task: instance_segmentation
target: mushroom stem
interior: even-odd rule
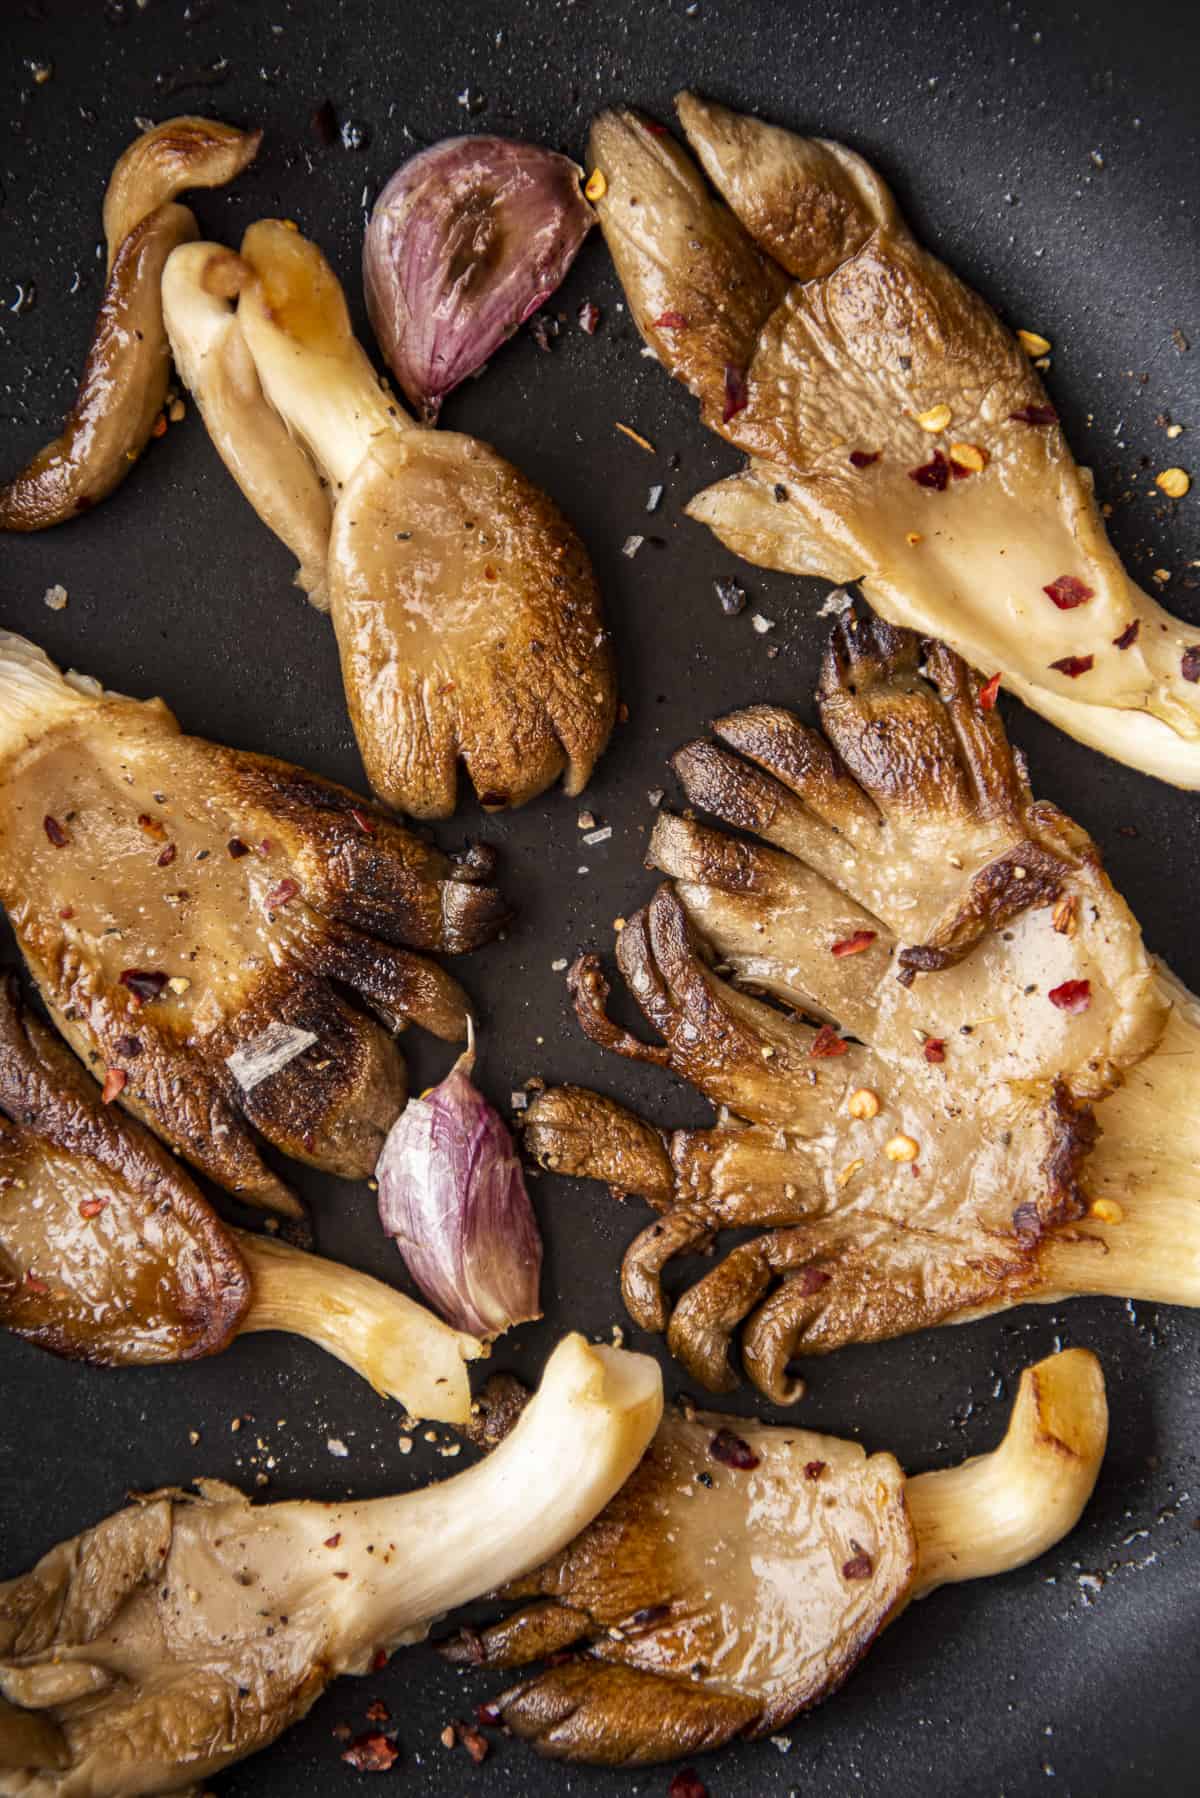
[[[1097,1358],[1087,1350],[1072,1349],[1047,1358],[1023,1372],[1005,1436],[996,1449],[953,1468],[909,1478],[904,1491],[918,1546],[918,1570],[912,1596],[921,1598],[943,1584],[991,1576],[1015,1569],[1042,1554],[1073,1528],[1093,1490],[1106,1444],[1108,1416],[1103,1374]]]
[[[252,1298],[238,1333],[280,1329],[304,1337],[340,1360],[383,1394],[400,1402],[416,1417],[463,1425],[470,1417],[470,1392],[465,1363],[484,1354],[483,1345],[474,1337],[451,1328],[420,1303],[365,1274],[260,1235],[232,1231],[252,1276]]]
[[[243,287],[237,316],[268,400],[337,488],[343,486],[371,448],[373,438],[416,428],[398,401],[384,389],[354,335],[341,285],[318,248],[280,220],[263,220],[250,227],[242,240],[241,255],[256,276]]]

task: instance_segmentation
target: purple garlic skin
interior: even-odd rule
[[[560,285],[596,218],[580,189],[581,170],[569,158],[533,145],[491,136],[449,138],[414,156],[392,176],[374,205],[364,243],[364,279],[369,318],[384,356],[412,407],[425,423],[435,422],[445,395],[484,365],[494,352]]]
[[[379,1216],[385,1233],[394,1239],[414,1280],[430,1304],[455,1328],[489,1340],[516,1324],[540,1318],[539,1286],[542,1257],[541,1237],[510,1132],[469,1078],[474,1058],[473,1046],[462,1055],[446,1079],[419,1098],[411,1100],[388,1134],[377,1167]]]

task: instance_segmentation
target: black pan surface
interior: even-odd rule
[[[894,183],[919,233],[1016,323],[1042,330],[1056,345],[1050,385],[1077,453],[1095,469],[1117,543],[1137,576],[1169,568],[1168,604],[1200,624],[1200,491],[1168,517],[1151,479],[1200,433],[1199,14],[1183,0],[1090,0],[1090,5],[829,0],[527,0],[523,5],[201,0],[7,0],[0,23],[0,452],[8,471],[57,430],[80,367],[101,286],[99,203],[110,166],[143,119],[202,109],[267,129],[260,161],[228,193],[195,198],[203,227],[231,242],[259,215],[293,216],[332,256],[362,322],[358,263],[365,205],[412,148],[464,129],[529,136],[582,156],[589,117],[601,103],[631,100],[664,116],[682,84],[862,149]],[[1195,1792],[1200,1751],[1200,1390],[1197,1316],[1091,1301],[921,1336],[815,1363],[802,1419],[892,1449],[914,1471],[992,1446],[1021,1366],[1060,1343],[1089,1344],[1104,1357],[1112,1411],[1111,1446],[1095,1499],[1076,1534],[1031,1569],[934,1596],[891,1629],[841,1696],[770,1743],[733,1750],[701,1766],[714,1797],[1072,1793],[1094,1797]],[[700,1118],[693,1098],[657,1075],[603,1060],[572,1024],[555,959],[611,943],[611,922],[650,894],[641,851],[667,754],[719,709],[770,699],[812,715],[823,587],[737,567],[681,505],[735,458],[697,425],[692,401],[644,359],[598,235],[586,248],[557,303],[567,322],[548,356],[523,332],[447,407],[446,423],[488,438],[563,504],[587,539],[606,595],[628,711],[585,802],[615,833],[603,847],[581,850],[576,805],[555,794],[506,819],[463,812],[439,836],[450,847],[473,833],[498,845],[521,918],[507,942],[472,958],[463,971],[482,1012],[481,1079],[500,1103],[530,1074],[596,1084],[677,1123]],[[290,587],[291,563],[239,497],[190,411],[112,499],[80,523],[0,544],[0,620],[118,689],[167,697],[190,731],[278,754],[361,785],[329,627]],[[325,1356],[283,1338],[253,1337],[206,1364],[135,1372],[94,1372],[0,1339],[0,1575],[12,1574],[140,1489],[206,1474],[251,1484],[270,1453],[268,1497],[383,1493],[448,1471],[431,1446],[399,1454],[397,1413]],[[670,1771],[561,1770],[506,1742],[479,1768],[439,1745],[440,1730],[500,1682],[459,1678],[420,1648],[369,1680],[341,1683],[277,1746],[216,1782],[225,1797],[349,1793],[357,1784],[331,1731],[383,1696],[401,1725],[401,1789],[420,1798],[667,1793]],[[1089,753],[1006,700],[1037,785],[1092,830],[1156,950],[1200,987],[1198,802]],[[547,1238],[546,1319],[495,1356],[530,1378],[568,1324],[605,1337],[622,1317],[616,1264],[639,1219],[596,1190],[543,1179],[534,1189]],[[368,1191],[301,1173],[321,1250],[400,1282]],[[776,627],[766,638],[720,611],[711,582],[733,571]],[[415,1038],[407,1045],[415,1087],[441,1076],[447,1052]],[[323,145],[310,118],[327,97],[358,148]],[[574,323],[585,297],[603,308],[594,339]],[[620,419],[654,440],[651,457],[613,430]],[[654,537],[631,562],[619,550],[631,531]],[[64,612],[42,605],[54,582],[70,593]],[[652,523],[643,509],[656,482],[667,492]],[[1167,454],[1166,417],[1190,427]]]

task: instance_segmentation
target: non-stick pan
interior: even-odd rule
[[[1054,341],[1050,386],[1077,454],[1094,468],[1118,546],[1138,576],[1169,569],[1168,604],[1200,623],[1200,496],[1166,520],[1149,477],[1200,435],[1200,14],[1183,0],[1026,5],[984,0],[510,0],[509,5],[411,0],[5,0],[0,21],[0,450],[6,472],[57,430],[82,361],[101,285],[99,204],[111,162],[144,120],[191,109],[266,128],[262,155],[229,192],[194,197],[203,226],[232,242],[261,214],[294,217],[331,255],[362,321],[359,263],[365,208],[398,161],[441,135],[480,130],[530,137],[582,157],[589,118],[602,103],[631,100],[664,118],[680,85],[856,146],[892,180],[917,231],[1009,318]],[[1090,1798],[1193,1793],[1200,1782],[1200,1318],[1099,1300],[1021,1312],[814,1362],[802,1420],[896,1451],[909,1470],[958,1459],[997,1440],[1019,1366],[1061,1343],[1088,1344],[1104,1358],[1112,1410],[1111,1445],[1094,1501],[1076,1533],[1036,1564],[993,1582],[944,1590],[900,1619],[839,1697],[771,1743],[732,1749],[700,1768],[714,1797],[1073,1793]],[[653,1072],[605,1064],[572,1023],[557,960],[611,942],[611,924],[652,890],[642,864],[651,788],[670,785],[665,756],[717,711],[764,699],[812,712],[823,587],[740,567],[680,511],[689,495],[737,460],[698,425],[693,404],[640,350],[598,234],[555,302],[565,324],[549,354],[523,331],[446,407],[446,423],[487,438],[559,500],[589,543],[614,629],[627,714],[585,800],[613,838],[582,848],[576,804],[555,793],[508,818],[464,811],[438,834],[448,847],[474,834],[497,845],[521,918],[506,942],[470,958],[463,973],[481,1008],[481,1080],[499,1103],[531,1074],[603,1085],[671,1122],[698,1119],[694,1098]],[[0,621],[124,692],[167,697],[189,729],[361,784],[329,627],[289,584],[293,565],[239,497],[192,413],[92,515],[47,534],[0,541]],[[0,1338],[0,1576],[122,1504],[126,1492],[215,1474],[269,1497],[382,1493],[449,1470],[430,1443],[401,1456],[397,1411],[307,1344],[255,1335],[211,1362],[141,1371],[91,1371]],[[398,1720],[404,1760],[392,1777],[412,1797],[666,1794],[670,1771],[564,1770],[507,1741],[479,1768],[438,1738],[502,1677],[464,1679],[418,1648],[367,1680],[338,1684],[298,1729],[218,1782],[221,1793],[304,1798],[356,1789],[333,1730],[382,1696]],[[1091,829],[1155,949],[1200,987],[1200,802],[1100,758],[1009,701],[1002,703],[1037,785]],[[641,1217],[594,1189],[543,1178],[534,1189],[547,1241],[546,1319],[495,1356],[531,1379],[567,1324],[607,1338],[623,1317],[616,1266]],[[303,1174],[320,1248],[385,1278],[402,1279],[367,1189]],[[735,572],[753,598],[742,617],[724,616],[712,582]],[[413,1038],[414,1086],[439,1077],[449,1053]],[[330,145],[311,121],[327,98],[346,132]],[[575,323],[584,298],[602,308],[594,338]],[[654,442],[651,456],[613,428],[620,420]],[[1166,418],[1189,427],[1164,460]],[[70,595],[64,611],[42,604],[56,582]],[[620,553],[631,532],[647,537],[635,560]],[[661,482],[665,500],[648,519],[647,489]]]

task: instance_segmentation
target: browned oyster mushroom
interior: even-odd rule
[[[465,1631],[441,1647],[455,1664],[501,1669],[549,1659],[552,1665],[498,1697],[480,1712],[555,1758],[605,1764],[650,1764],[715,1749],[735,1736],[768,1736],[839,1689],[881,1631],[913,1600],[948,1582],[987,1577],[1020,1566],[1046,1551],[1074,1527],[1094,1487],[1106,1442],[1107,1410],[1100,1363],[1084,1350],[1068,1350],[1024,1371],[1005,1437],[996,1450],[952,1469],[907,1479],[893,1456],[825,1435],[716,1415],[667,1413],[640,1468],[590,1527],[557,1557],[508,1588],[503,1597],[530,1601],[491,1628]]]
[[[307,1337],[421,1417],[462,1424],[471,1416],[465,1363],[482,1353],[478,1340],[449,1328],[426,1308],[378,1281],[287,1245],[228,1228],[162,1145],[122,1109],[104,1103],[98,1086],[53,1034],[20,1008],[13,981],[0,985],[0,1326],[66,1357],[112,1366],[187,1360],[221,1351],[236,1333],[279,1329]]]
[[[550,1358],[538,1390],[511,1434],[482,1464],[423,1490],[367,1502],[250,1504],[234,1488],[204,1481],[199,1499],[174,1491],[153,1494],[47,1553],[29,1573],[0,1585],[0,1785],[15,1798],[118,1798],[198,1790],[212,1774],[264,1746],[304,1715],[334,1676],[366,1672],[381,1655],[422,1638],[437,1615],[527,1572],[573,1540],[635,1469],[662,1415],[658,1366],[646,1357],[588,1345],[578,1335],[565,1338]]]
[[[197,222],[189,209],[173,202],[185,190],[224,185],[236,177],[255,157],[263,134],[242,132],[213,120],[183,115],[152,128],[126,149],[113,170],[103,208],[108,258],[107,282],[78,393],[61,435],[45,446],[22,472],[0,490],[0,530],[33,531],[76,517],[106,497],[126,477],[145,445],[165,400],[170,369],[170,352],[163,320],[160,279],[171,251],[197,236]]]
[[[215,245],[190,245],[165,271],[164,301],[172,346],[224,460],[258,512],[299,556],[299,583],[332,611],[349,708],[370,783],[382,800],[421,818],[453,812],[460,759],[486,808],[521,805],[561,777],[567,793],[579,793],[607,740],[615,717],[614,667],[591,567],[580,540],[549,499],[487,446],[467,436],[418,428],[377,378],[352,331],[342,289],[317,247],[279,221],[261,221],[246,234],[239,257]],[[331,523],[319,473],[333,497]]]
[[[646,1045],[608,1020],[597,958],[583,956],[571,976],[581,1024],[599,1044],[681,1074],[723,1110],[714,1128],[659,1134],[611,1101],[570,1087],[544,1093],[529,1110],[525,1141],[543,1166],[642,1194],[660,1214],[627,1251],[622,1286],[635,1322],[662,1330],[694,1378],[716,1391],[733,1386],[729,1341],[743,1319],[742,1356],[750,1378],[777,1403],[798,1395],[791,1359],[1076,1290],[1200,1302],[1200,1202],[1189,1086],[1200,1063],[1200,1009],[1156,971],[1084,831],[1031,792],[997,715],[979,704],[976,680],[951,651],[875,621],[847,619],[835,627],[818,695],[824,737],[786,712],[761,706],[717,721],[720,744],[694,742],[674,759],[689,800],[774,846],[729,837],[689,818],[660,817],[649,860],[673,878],[619,935],[617,959],[634,997],[665,1043]],[[727,1227],[763,1229],[733,1249],[670,1310],[661,1279],[668,1260]],[[1103,1150],[1085,1166],[1098,1126],[1090,1110],[1132,1069],[1129,1088],[1098,1110]]]
[[[287,764],[186,737],[161,701],[137,702],[65,679],[34,644],[0,637],[0,897],[55,1022],[107,1089],[205,1173],[248,1201],[295,1214],[298,1202],[258,1153],[255,1130],[290,1155],[348,1178],[366,1177],[405,1098],[404,1065],[391,1033],[412,1021],[451,1041],[463,1035],[468,1002],[459,984],[422,951],[471,949],[492,937],[507,915],[495,889],[478,883],[491,869],[484,853],[459,868],[357,796]],[[383,1024],[341,996],[349,987]]]
[[[607,181],[598,213],[638,326],[660,360],[698,396],[705,422],[752,458],[747,470],[699,494],[688,508],[736,552],[764,566],[860,583],[871,604],[891,622],[938,636],[1081,741],[1181,787],[1200,787],[1200,648],[1194,633],[1133,583],[1107,540],[1088,473],[1076,466],[1029,356],[983,301],[913,240],[886,186],[863,159],[838,144],[801,138],[684,93],[676,102],[684,130],[720,200],[679,145],[629,112],[604,113],[593,127],[590,156]]]

